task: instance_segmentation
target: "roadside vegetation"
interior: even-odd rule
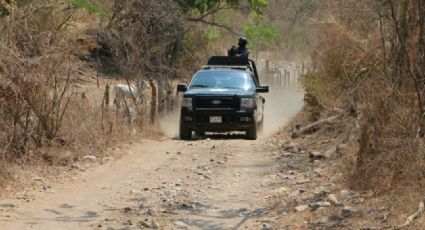
[[[345,186],[353,190],[373,194],[366,203],[372,206],[384,205],[398,220],[394,223],[386,223],[392,226],[402,223],[401,228],[409,226],[415,229],[421,229],[423,225],[423,218],[414,225],[412,224],[419,214],[423,205],[425,160],[424,143],[424,94],[425,40],[424,22],[425,8],[422,1],[391,1],[369,0],[359,1],[343,0],[317,4],[307,23],[313,37],[311,54],[312,70],[304,77],[306,109],[309,112],[304,124],[315,124],[314,129],[308,129],[309,133],[322,129],[337,132],[342,129],[351,129],[350,137],[343,141],[351,147],[351,153],[344,158],[339,169],[345,176]]]
[[[321,6],[320,13],[312,23],[316,25],[315,32],[321,40],[312,55],[313,71],[305,77],[306,88],[312,103],[319,111],[312,121],[337,110],[345,111],[350,110],[357,118],[359,126],[359,149],[350,172],[349,183],[355,189],[377,189],[382,192],[401,186],[409,185],[416,188],[423,182],[424,162],[423,140],[424,132],[424,60],[425,37],[424,28],[424,8],[421,1],[340,1],[337,3]]]

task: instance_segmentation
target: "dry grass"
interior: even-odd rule
[[[423,14],[419,15],[418,1],[399,1],[386,4],[381,4],[376,1],[354,1],[346,0],[324,5],[316,21],[318,25],[315,33],[320,41],[318,46],[312,55],[314,70],[305,76],[305,84],[308,95],[306,102],[307,109],[310,113],[309,121],[321,119],[332,115],[340,109],[356,111],[356,118],[350,121],[345,120],[346,129],[353,130],[351,141],[347,142],[353,152],[339,160],[337,170],[345,175],[344,187],[369,193],[360,206],[366,210],[382,207],[389,212],[389,222],[379,224],[393,227],[405,222],[406,218],[416,210],[419,202],[425,192],[424,186],[425,158],[423,127],[423,97],[425,92],[423,84],[423,74],[416,73],[424,67],[424,27]],[[425,217],[421,216],[409,229],[422,229]],[[324,135],[323,130],[314,135]],[[421,39],[417,39],[421,32]]]
[[[113,83],[117,81],[98,73],[93,68],[96,64],[79,61],[83,55],[90,57],[93,53],[84,51],[95,51],[96,47],[82,47],[78,38],[82,37],[87,41],[87,36],[83,33],[86,26],[79,25],[77,20],[80,13],[78,9],[54,3],[38,2],[15,9],[8,17],[0,17],[0,97],[0,156],[0,187],[12,183],[24,183],[34,176],[57,177],[62,170],[86,155],[104,156],[106,148],[117,143],[126,143],[142,138],[157,138],[160,134],[151,130],[152,125],[148,119],[143,119],[149,107],[141,112],[135,122],[129,126],[127,118],[120,113],[116,113],[115,108],[112,104],[113,96]],[[111,86],[109,104],[106,104],[104,94],[107,83]],[[170,97],[159,101],[168,104]],[[165,85],[155,85],[164,89]]]
[[[423,188],[425,167],[424,163],[423,134],[422,99],[424,88],[416,83],[421,79],[421,74],[412,73],[411,68],[420,67],[424,63],[423,56],[411,56],[423,54],[423,44],[416,47],[404,46],[416,38],[417,32],[402,21],[394,21],[393,14],[403,17],[415,14],[415,5],[414,1],[405,4],[411,4],[410,12],[397,4],[381,5],[366,1],[345,1],[334,8],[326,5],[323,10],[328,17],[320,18],[327,23],[320,23],[316,32],[321,41],[320,45],[313,53],[312,58],[315,70],[306,76],[305,85],[310,96],[307,101],[311,106],[311,112],[316,120],[331,113],[334,107],[353,110],[357,112],[360,129],[358,136],[358,151],[355,156],[353,166],[348,174],[347,183],[349,187],[362,190],[373,190],[380,194],[406,189],[421,193],[425,192]],[[340,12],[346,10],[353,12],[353,7],[360,10],[342,17]],[[378,28],[369,26],[372,21],[377,22]],[[396,28],[404,31],[401,38]],[[381,19],[382,31],[378,25]],[[347,161],[349,166],[353,161]]]

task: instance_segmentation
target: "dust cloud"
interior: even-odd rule
[[[260,76],[261,84],[269,85],[270,89],[270,92],[263,95],[265,99],[265,117],[263,130],[260,134],[260,137],[265,137],[278,131],[283,126],[287,124],[291,119],[294,116],[300,111],[303,105],[304,90],[301,81],[297,75],[298,71],[294,68],[295,64],[285,65],[278,69],[282,71],[282,75],[276,74],[268,74],[262,73]],[[179,120],[180,110],[176,109],[160,117],[159,122],[160,130],[167,136],[171,138],[178,138]],[[290,68],[289,74],[283,74],[283,73]],[[177,96],[182,98],[182,93]]]
[[[159,123],[159,127],[162,133],[168,137],[173,138],[178,138],[179,130],[179,125],[180,109],[176,109],[164,115],[160,116]],[[182,94],[178,94],[179,97],[182,97]]]
[[[270,89],[269,93],[263,95],[265,98],[265,114],[264,127],[261,136],[267,136],[272,134],[279,130],[283,126],[287,124],[291,119],[294,116],[301,110],[303,105],[304,91],[300,79],[296,76],[294,71],[290,76],[284,77],[275,76],[271,75],[267,76],[263,76],[263,80],[261,84],[269,85]]]

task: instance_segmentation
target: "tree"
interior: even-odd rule
[[[268,0],[249,0],[245,1],[237,0],[175,0],[178,4],[183,12],[187,15],[187,21],[195,23],[201,23],[210,26],[222,28],[234,34],[240,34],[240,32],[237,32],[234,26],[221,23],[217,22],[213,19],[210,18],[221,11],[228,10],[237,10],[249,13],[253,13],[256,15],[262,15],[264,10],[268,5]]]
[[[252,24],[248,25],[244,28],[244,33],[247,38],[251,41],[250,43],[250,47],[257,50],[266,48],[272,44],[273,40],[280,36],[280,32],[277,29],[270,25],[268,25],[264,23],[258,23],[260,24],[250,25]]]
[[[213,12],[222,8],[236,8],[241,7],[244,3],[239,0],[175,0],[186,13],[195,10],[202,14]],[[248,0],[248,7],[253,11],[261,15],[263,10],[268,4],[268,0]]]

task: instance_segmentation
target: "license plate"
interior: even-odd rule
[[[222,123],[222,117],[220,116],[210,116],[210,123]]]

